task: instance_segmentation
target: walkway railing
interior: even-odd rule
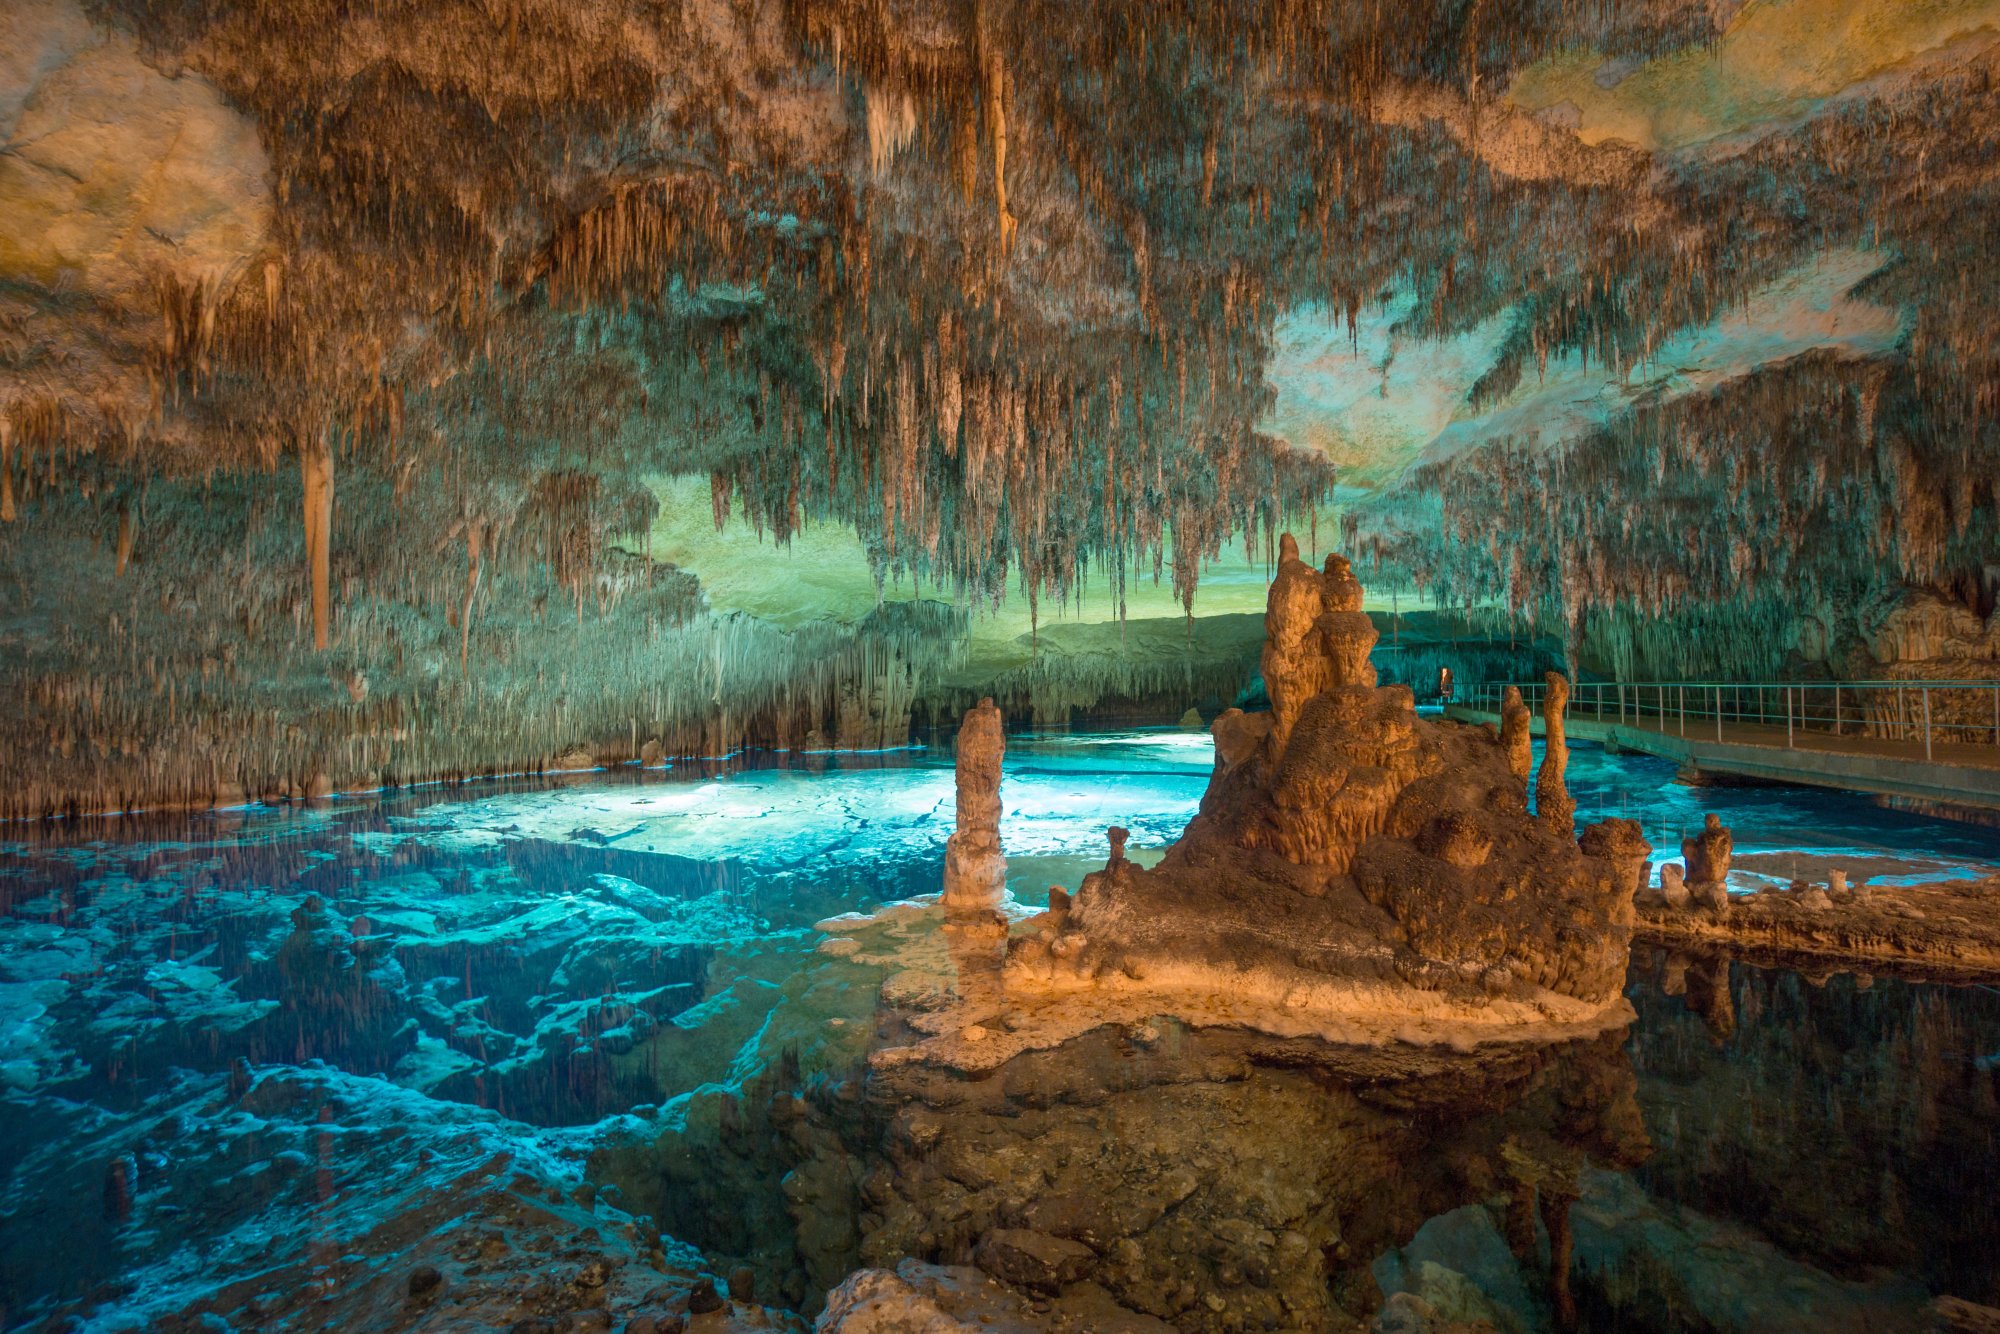
[[[1568,716],[1696,737],[1710,734],[1721,742],[1726,726],[1784,729],[1786,746],[1797,745],[1802,734],[1922,743],[1925,760],[1933,760],[1936,744],[2000,745],[2000,682],[1918,681],[1768,682],[1584,682],[1572,687]],[[1503,683],[1470,686],[1460,704],[1498,714],[1506,687]],[[1543,682],[1519,683],[1525,704],[1538,715],[1547,688]]]

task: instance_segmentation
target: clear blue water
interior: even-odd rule
[[[366,1075],[407,1141],[463,1137],[473,1108],[483,1135],[579,1158],[635,1106],[671,1125],[708,1092],[768,1074],[779,1051],[837,1064],[837,1034],[866,1027],[867,997],[804,997],[800,976],[818,963],[816,921],[936,891],[953,802],[949,753],[918,750],[780,766],[768,756],[650,773],[606,773],[553,787],[426,789],[371,800],[0,833],[0,1300],[0,1327],[95,1290],[105,1330],[138,1309],[133,1273],[164,1293],[198,1292],[249,1234],[283,1232],[266,1207],[226,1201],[167,1206],[138,1240],[104,1173],[129,1157],[140,1194],[175,1174],[159,1141],[222,1091],[240,1064],[334,1080]],[[1899,1301],[1927,1284],[2000,1300],[1976,1255],[1993,1215],[1958,1207],[1952,1180],[1930,1181],[1950,1147],[1959,1179],[2000,1187],[1992,1070],[2000,1049],[2000,998],[1989,990],[1830,982],[1696,961],[1691,990],[1666,958],[1637,959],[1632,990],[1641,1018],[1628,1047],[1659,1154],[1629,1179],[1658,1209],[1699,1209],[1770,1244],[1786,1282],[1875,1283],[1865,1253],[1914,1234],[1934,1241],[1931,1268],[1896,1251]],[[1879,878],[1974,875],[2000,864],[2000,831],[1882,809],[1863,797],[1802,789],[1680,788],[1666,763],[1579,745],[1569,770],[1581,818],[1636,817],[1664,858],[1715,809],[1733,829],[1748,877],[1865,860]],[[1013,893],[1026,904],[1102,865],[1107,826],[1125,825],[1140,856],[1169,844],[1194,812],[1212,765],[1207,735],[1158,731],[1014,738],[1008,752],[1003,830]],[[1850,1166],[1880,1188],[1842,1203],[1839,1225],[1794,1202],[1744,1204],[1742,1181],[1765,1181],[1819,1152],[1813,1128],[1841,1111],[1887,1131]],[[1760,1158],[1738,1124],[1702,1111],[1724,1090],[1783,1146]],[[1733,1027],[1717,1036],[1715,987],[1732,997]],[[1900,1233],[1877,1226],[1892,1181]],[[1925,1138],[1908,1127],[1943,1115],[1952,1133]]]
[[[1762,867],[1762,872],[1731,878],[1735,888],[1750,888],[1765,880],[1789,880],[1793,872],[1824,880],[1822,866],[1882,862],[1876,883],[1891,884],[1900,880],[1956,878],[2000,865],[2000,829],[1969,810],[1964,819],[1938,817],[1890,808],[1869,795],[1830,789],[1783,786],[1688,786],[1674,781],[1676,766],[1668,761],[1632,753],[1610,755],[1593,743],[1575,744],[1567,775],[1580,822],[1616,816],[1638,820],[1654,849],[1655,861],[1678,860],[1681,840],[1700,831],[1707,812],[1717,813],[1732,831],[1737,862]]]

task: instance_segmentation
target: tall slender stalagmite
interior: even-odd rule
[[[1558,826],[1565,832],[1574,832],[1575,802],[1566,789],[1565,776],[1568,754],[1566,742],[1564,716],[1571,685],[1563,674],[1551,672],[1547,674],[1547,694],[1544,702],[1545,744],[1543,761],[1536,783],[1537,814],[1542,820]]]
[[[1274,761],[1282,756],[1304,704],[1326,686],[1325,666],[1314,631],[1323,610],[1321,577],[1299,558],[1296,540],[1288,533],[1281,538],[1278,566],[1267,601],[1265,645],[1261,657],[1261,671],[1271,706],[1270,752]]]
[[[310,582],[315,650],[325,650],[329,644],[330,600],[330,546],[333,505],[333,461],[329,441],[323,432],[309,438],[302,448],[301,460],[304,500],[304,526]]]
[[[1002,715],[989,696],[964,715],[956,742],[956,827],[947,844],[943,900],[948,908],[991,908],[999,903],[1005,880],[1005,860],[1000,847],[998,828],[1001,809],[999,790],[1005,745]]]
[[[1506,753],[1510,770],[1524,782],[1530,778],[1533,762],[1532,749],[1531,714],[1524,702],[1518,687],[1510,685],[1506,689],[1502,704],[1500,739]]]

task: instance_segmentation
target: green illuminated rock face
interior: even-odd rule
[[[1409,680],[1486,640],[1486,663],[1645,675],[1992,671],[2000,284],[1993,261],[2000,12],[1986,0],[1599,6],[1221,7],[979,5],[580,0],[428,5],[22,0],[0,24],[0,773],[13,813],[274,793],[739,745],[889,745],[991,693],[1017,721],[1213,712],[1250,686],[1276,531],[1352,553],[1389,612],[1452,610],[1394,673]],[[1879,620],[1937,604],[1970,620],[1928,657],[1874,653]]]

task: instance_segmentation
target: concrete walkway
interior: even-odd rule
[[[1687,719],[1687,736],[1680,735],[1676,719],[1620,722],[1570,714],[1566,722],[1567,736],[1658,756],[1687,769],[1798,784],[1846,789],[1930,801],[2000,809],[2000,746],[1935,742],[1928,761],[1921,743],[1797,729],[1788,742],[1786,728],[1724,722],[1719,741],[1713,718]],[[1459,721],[1499,723],[1497,713],[1454,704],[1444,714]],[[1539,712],[1532,719],[1535,735],[1545,730]]]

